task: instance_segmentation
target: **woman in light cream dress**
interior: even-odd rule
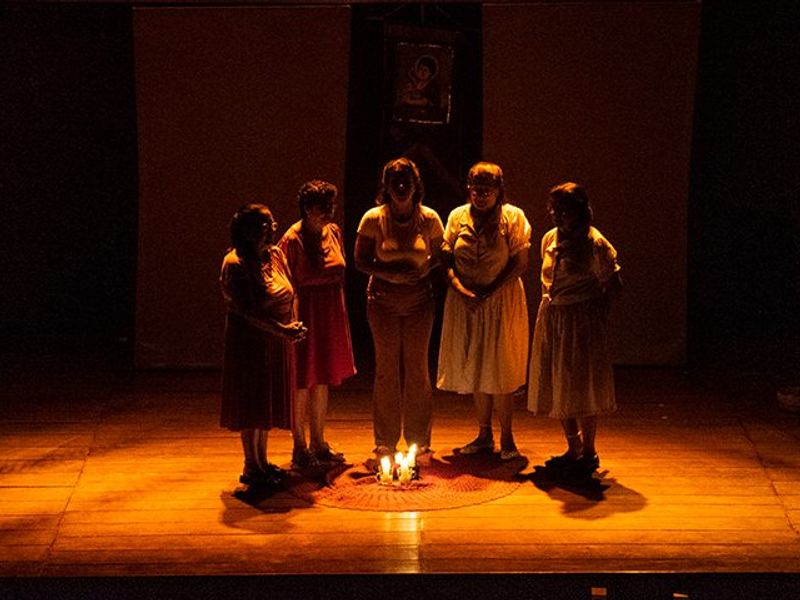
[[[549,468],[590,475],[599,465],[595,444],[598,415],[613,412],[616,408],[613,374],[607,340],[607,318],[611,301],[621,289],[616,250],[592,224],[592,213],[588,197],[583,187],[574,183],[565,183],[551,189],[548,207],[556,227],[546,233],[541,243],[542,263],[541,277],[542,298],[537,317],[531,353],[528,394],[528,405],[532,412],[561,420],[568,448],[564,454],[552,458],[544,463]]]
[[[502,170],[497,164],[481,162],[471,168],[468,178],[468,202],[452,211],[448,219],[442,246],[443,260],[450,264],[447,274],[450,285],[445,304],[438,367],[438,388],[473,395],[479,431],[476,438],[459,449],[461,455],[493,450],[492,411],[497,411],[501,432],[501,458],[507,461],[520,456],[512,434],[513,392],[525,384],[527,364],[528,318],[524,288],[520,276],[527,267],[531,228],[522,210],[505,201]]]

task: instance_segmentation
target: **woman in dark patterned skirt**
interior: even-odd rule
[[[291,429],[294,382],[294,352],[291,343],[303,338],[307,330],[294,314],[294,293],[285,256],[273,242],[277,225],[268,207],[262,204],[246,204],[235,213],[230,226],[232,247],[223,260],[220,283],[227,310],[220,426],[240,432],[244,455],[244,467],[239,481],[246,484],[275,484],[282,479],[283,473],[278,467],[268,462],[266,452],[268,429],[275,428]]]

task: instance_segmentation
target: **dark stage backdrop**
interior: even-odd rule
[[[614,362],[626,364],[680,364],[685,361],[687,325],[687,217],[693,100],[700,15],[699,3],[610,3],[586,4],[485,5],[483,19],[484,53],[484,157],[505,167],[509,197],[526,211],[534,227],[530,295],[533,315],[540,296],[538,288],[539,239],[551,225],[545,209],[548,188],[569,179],[585,184],[594,205],[596,225],[618,249],[626,288],[613,316],[612,342]]]
[[[241,201],[261,198],[270,202],[284,227],[296,218],[293,195],[301,181],[311,177],[326,177],[341,186],[344,166],[350,12],[348,7],[137,9],[134,18],[140,160],[139,256],[137,290],[136,366],[215,366],[219,364],[223,313],[217,288],[217,271],[226,243],[225,223]],[[485,5],[483,19],[484,158],[498,162],[506,169],[509,197],[525,209],[534,225],[532,267],[527,278],[533,318],[538,297],[538,242],[549,226],[544,207],[547,187],[570,178],[586,184],[596,207],[597,225],[620,250],[627,290],[614,314],[614,361],[627,364],[681,364],[686,356],[686,322],[687,206],[693,97],[699,24],[698,3],[641,3]]]
[[[350,18],[349,7],[303,7],[152,8],[134,10],[134,30],[140,161],[139,232],[135,362],[138,367],[192,367],[217,366],[221,363],[223,314],[218,284],[219,267],[228,242],[227,224],[236,207],[247,201],[266,201],[277,215],[281,233],[298,218],[295,193],[305,179],[324,178],[343,188]]]

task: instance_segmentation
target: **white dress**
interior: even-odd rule
[[[528,391],[528,409],[534,413],[560,419],[588,416],[616,411],[613,372],[608,348],[607,325],[608,307],[602,302],[602,284],[610,279],[620,268],[616,260],[617,252],[596,228],[590,227],[585,243],[576,247],[558,247],[557,228],[547,232],[542,240],[542,298],[538,311],[531,351]]]
[[[466,299],[454,289],[448,289],[445,305],[438,363],[438,388],[463,394],[477,392],[493,394],[511,393],[525,384],[527,367],[528,323],[527,305],[522,281],[518,278],[509,282],[473,310],[469,308]],[[529,248],[531,227],[522,210],[510,204],[503,204],[500,222],[495,236],[477,232],[470,210],[470,205],[466,204],[453,210],[449,216],[443,239],[443,250],[454,254],[456,275],[468,289],[487,285],[497,277],[512,256]]]

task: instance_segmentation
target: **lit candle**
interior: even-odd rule
[[[392,466],[390,457],[384,455],[381,459],[381,468],[379,474],[380,482],[384,484],[391,484],[392,480]]]
[[[413,469],[416,465],[416,460],[417,446],[416,444],[412,444],[408,452],[408,466]]]
[[[394,462],[395,466],[399,466],[403,458],[403,456],[402,452],[397,452],[394,458]]]
[[[402,458],[400,463],[399,470],[398,480],[401,485],[407,485],[411,480],[411,471],[409,467],[409,463],[407,458]]]

